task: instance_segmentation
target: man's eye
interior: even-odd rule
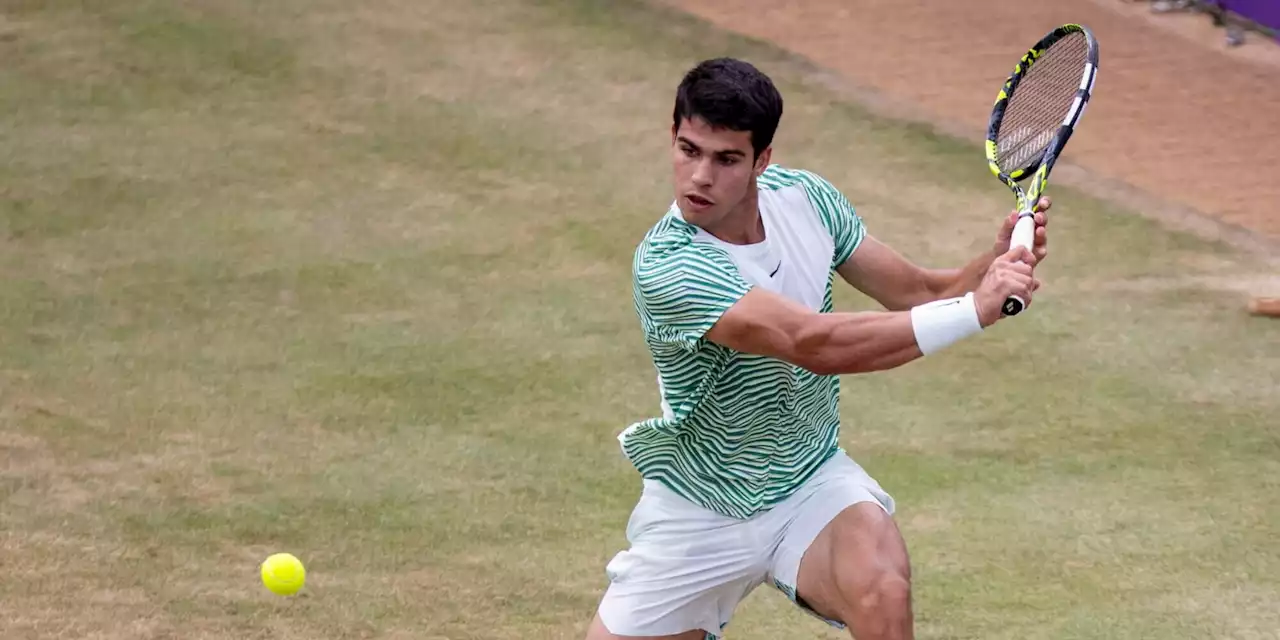
[[[736,164],[739,160],[735,157],[732,156],[728,157],[720,157],[720,164],[726,166],[730,166]]]
[[[690,147],[681,147],[681,149],[685,155],[691,157],[695,157],[697,154],[696,150]]]

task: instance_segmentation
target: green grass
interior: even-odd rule
[[[702,56],[743,54],[777,75],[788,101],[776,159],[822,172],[847,192],[875,234],[929,265],[955,265],[986,244],[1010,197],[985,170],[977,147],[872,116],[806,80],[802,64],[771,49],[638,2],[504,1],[234,2],[0,4],[0,339],[0,566],[0,634],[7,638],[578,638],[590,618],[639,484],[617,450],[616,432],[656,410],[656,392],[629,298],[630,251],[669,201],[664,122],[679,73]],[[1256,272],[1261,266],[1221,246],[1173,233],[1088,196],[1058,189],[1046,287],[1032,311],[942,355],[893,372],[846,379],[843,442],[896,497],[915,567],[920,638],[1261,638],[1280,628],[1278,527],[1280,326],[1238,313],[1238,299],[1201,283]],[[732,638],[840,637],[762,589],[739,609]],[[277,549],[299,554],[311,573],[302,597],[277,599],[257,583],[257,563]],[[841,308],[869,308],[868,300],[842,289]]]

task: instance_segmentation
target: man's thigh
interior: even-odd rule
[[[850,561],[845,552],[836,552],[835,548],[851,546],[847,534],[851,525],[855,531],[864,531],[865,525],[850,522],[855,514],[867,514],[862,518],[892,524],[891,516],[896,507],[893,498],[859,465],[841,451],[825,465],[806,487],[781,506],[779,515],[787,520],[785,532],[773,559],[771,574],[775,586],[808,612],[837,627],[845,627],[844,621],[837,608],[825,605],[830,598],[823,594],[827,576],[820,573],[825,568],[834,570],[830,563]],[[861,541],[853,541],[853,546],[862,547]]]
[[[804,604],[826,619],[851,624],[860,602],[884,590],[886,581],[893,582],[896,589],[909,588],[911,574],[908,552],[898,527],[890,514],[874,503],[863,502],[848,507],[829,523],[809,547],[801,562],[797,583],[797,595]]]

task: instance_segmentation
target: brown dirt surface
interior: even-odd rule
[[[1100,42],[1100,61],[1095,96],[1062,159],[1103,180],[1117,182],[1154,197],[1147,202],[1177,203],[1227,226],[1252,230],[1273,252],[1280,235],[1280,93],[1280,46],[1253,32],[1243,47],[1226,48],[1223,33],[1203,14],[1152,15],[1147,4],[1113,0],[1044,0],[1012,6],[997,0],[892,0],[806,0],[790,4],[769,0],[663,0],[723,28],[773,42],[893,102],[912,105],[948,130],[983,135],[994,97],[1019,55],[1055,26],[1072,21],[1090,26]]]

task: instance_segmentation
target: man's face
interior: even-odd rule
[[[685,119],[678,127],[673,127],[673,167],[677,202],[686,222],[705,228],[714,225],[741,204],[749,194],[755,179],[768,164],[771,151],[767,149],[754,162],[750,131],[714,129],[700,118]]]

